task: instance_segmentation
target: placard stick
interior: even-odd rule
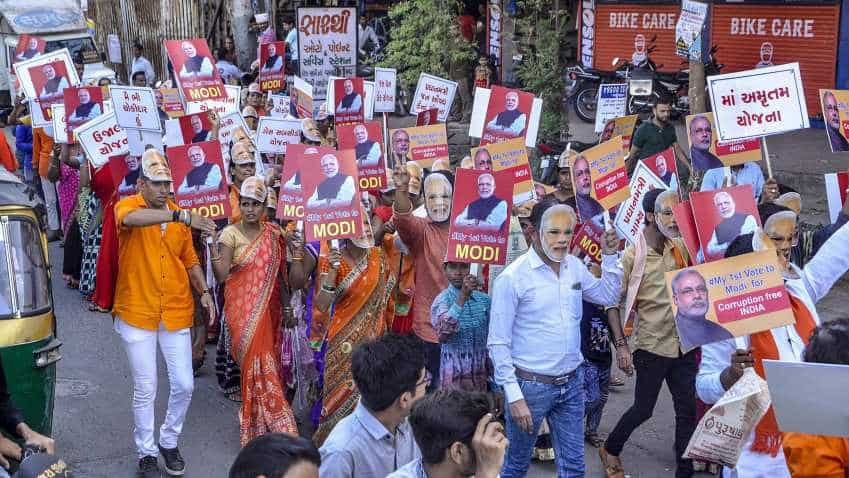
[[[766,164],[768,175],[768,179],[773,179],[773,175],[770,157],[767,144],[766,137],[761,137],[760,139],[762,148],[764,153],[764,159]]]
[[[339,240],[337,239],[332,239],[331,238],[330,243],[331,248],[339,250]],[[335,262],[331,265],[335,268],[338,268],[340,264],[339,262]]]
[[[386,159],[386,163],[387,165],[390,157],[389,154],[390,150],[389,139],[388,118],[388,114],[385,112],[382,113],[383,119],[383,127],[384,149],[384,156]]]
[[[605,210],[603,213],[603,218],[605,226],[607,230],[613,229],[609,210]]]

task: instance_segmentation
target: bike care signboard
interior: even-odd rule
[[[628,89],[628,83],[615,83],[611,84],[602,84],[599,88],[597,102],[597,109],[595,121],[595,132],[598,133],[602,132],[608,120],[626,116],[626,108]]]
[[[724,142],[749,139],[761,136],[772,135],[810,127],[803,87],[798,63],[788,64],[708,77],[707,82],[717,128],[718,140]]]
[[[300,77],[314,87],[313,100],[325,100],[329,76],[334,75],[344,77],[352,77],[356,75],[357,57],[357,9],[352,7],[335,8],[297,8],[297,18]]]

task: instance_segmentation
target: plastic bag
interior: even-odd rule
[[[742,376],[701,419],[684,453],[684,457],[704,461],[718,463],[731,468],[735,467],[743,447],[759,422],[772,404],[766,381],[759,377],[753,368],[746,368]]]

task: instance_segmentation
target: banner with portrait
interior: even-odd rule
[[[520,137],[524,138],[526,146],[535,148],[542,108],[542,100],[530,93],[498,86],[494,86],[490,89],[476,87],[469,131],[469,136],[481,139],[480,145],[499,142]]]
[[[392,170],[397,162],[413,161],[423,168],[430,168],[433,163],[438,160],[449,160],[447,132],[445,124],[441,123],[434,125],[394,129],[390,130],[390,157],[387,162],[387,169]]]
[[[39,55],[27,60],[21,61],[13,65],[21,89],[27,98],[35,100],[40,109],[44,123],[40,124],[32,123],[36,127],[43,127],[50,124],[52,114],[50,110],[51,104],[64,104],[64,89],[78,85],[80,80],[67,48]]]
[[[447,260],[457,262],[503,265],[506,261],[507,241],[509,233],[510,213],[512,209],[513,173],[509,171],[486,171],[467,169],[457,169],[456,173],[450,220]]]
[[[764,250],[674,271],[666,272],[667,292],[669,296],[682,349],[685,353],[702,345],[743,336],[795,323],[795,319],[776,254],[774,250]]]
[[[755,232],[761,224],[754,195],[750,184],[702,192],[690,192],[690,199],[699,239],[700,249],[697,259],[709,262],[722,259],[730,243],[738,236]]]
[[[338,150],[354,150],[357,163],[360,191],[372,191],[376,192],[386,187],[387,181],[387,173],[385,163],[384,150],[383,129],[380,121],[373,121],[365,123],[337,126]]]
[[[617,136],[622,136],[623,140],[623,146],[626,151],[630,150],[631,139],[638,121],[638,115],[629,115],[608,120],[605,124],[599,138],[599,143],[605,142]]]
[[[213,136],[212,131],[213,125],[208,113],[196,113],[185,115],[177,119],[179,125],[181,144],[197,143],[216,140]],[[169,142],[169,147],[172,145]]]
[[[156,132],[160,132],[161,128],[160,120],[154,92],[151,88],[110,85],[109,90],[118,124],[123,127]]]
[[[471,150],[474,169],[488,169],[494,171],[510,171],[513,175],[514,186],[512,200],[514,204],[520,204],[534,198],[533,179],[529,163],[527,150],[522,137],[507,141],[478,147]]]
[[[261,91],[265,92],[270,91],[272,92],[281,90],[285,88],[285,54],[286,50],[284,41],[278,41],[259,44],[259,82]]]
[[[300,144],[292,144],[288,149],[281,173],[276,217],[281,220],[303,220],[305,216],[304,205],[304,191],[300,166],[303,161],[309,164],[318,165],[322,156],[336,153],[333,148]]]
[[[157,92],[157,100],[160,104],[160,108],[164,111],[169,118],[177,118],[185,114],[184,107],[178,89],[174,88],[160,88],[156,90]]]
[[[715,121],[713,113],[709,112],[686,116],[686,128],[691,160],[694,169],[698,171],[704,171],[725,166],[730,166],[762,160],[762,155],[760,138],[755,138],[725,142],[720,142],[715,132]]]
[[[206,40],[202,38],[180,40],[165,40],[164,44],[174,72],[178,87],[185,102],[194,102],[228,98],[222,80]]]
[[[576,226],[573,231],[573,237],[570,246],[570,251],[576,247],[580,250],[594,262],[600,264],[602,260],[602,250],[601,243],[604,233],[603,229],[591,221],[584,221]]]
[[[213,220],[229,218],[231,213],[228,188],[226,179],[220,144],[216,140],[170,147],[168,149],[168,156],[173,178],[174,192],[178,206],[196,213]]]
[[[306,241],[315,241],[351,238],[359,238],[363,230],[363,222],[361,216],[360,194],[358,185],[356,159],[353,150],[325,152],[317,149],[316,154],[302,156],[299,168],[305,205]]]
[[[830,222],[833,224],[837,222],[839,216],[847,200],[847,190],[849,190],[849,172],[842,172],[825,174],[826,197],[828,205]]]
[[[364,122],[365,112],[365,99],[363,82],[363,78],[344,78],[334,80],[333,91],[334,100],[333,105],[334,118],[336,126],[340,125],[360,123]]]
[[[329,7],[327,8],[297,8],[297,16],[299,73],[301,78],[313,87],[313,99],[320,101],[325,99],[328,79],[332,74],[347,77],[356,75],[358,50],[357,37],[358,32],[357,17],[357,9],[353,7]],[[329,113],[332,108],[327,108]]]
[[[611,140],[600,144],[579,154],[585,158],[588,163],[591,183],[591,197],[600,204],[603,209],[610,209],[625,201],[630,194],[629,180],[624,160],[625,154],[621,137],[616,137]]]
[[[39,55],[44,53],[46,46],[46,41],[42,38],[36,36],[25,34],[21,34],[18,38],[17,46],[14,52],[13,64],[23,61],[29,60]]]
[[[658,178],[663,182],[664,188],[679,191],[680,189],[680,184],[677,172],[677,163],[675,157],[674,149],[671,147],[666,150],[642,159],[638,163],[643,164]]]
[[[849,151],[849,90],[834,90],[820,89],[819,92],[823,119],[825,124],[826,136],[832,153]]]
[[[91,87],[70,87],[65,89],[63,97],[64,118],[67,134],[64,136],[68,139],[62,142],[75,143],[73,132],[79,126],[98,117],[104,113],[104,105],[103,92],[100,87],[95,86]],[[54,138],[62,133],[58,131],[54,131]]]
[[[126,197],[137,193],[137,182],[140,176],[141,170],[141,158],[127,153],[121,155],[111,156],[108,160],[106,165],[110,170],[111,175],[113,179],[113,183],[117,185],[117,191],[120,198]]]
[[[295,75],[290,97],[290,103],[294,108],[294,116],[301,119],[313,117],[313,87],[308,83],[299,77]]]

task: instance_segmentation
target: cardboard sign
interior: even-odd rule
[[[86,122],[94,119],[104,113],[103,102],[103,92],[101,87],[69,87],[64,90],[62,110],[64,116],[62,120],[66,125],[66,129],[58,130],[54,130],[54,138],[60,136],[59,131],[67,131],[64,142],[71,143],[75,142],[73,135],[74,129]]]
[[[72,134],[68,133],[68,130],[65,111],[65,105],[61,104],[53,104],[51,107],[52,125],[54,133],[54,138],[55,142],[65,144],[74,143]]]
[[[196,113],[194,114],[188,114],[177,119],[180,127],[180,136],[182,139],[182,144],[198,143],[202,142],[211,141],[217,139],[212,136],[212,123],[209,117],[208,113]],[[169,147],[173,145],[169,143]]]
[[[201,38],[181,40],[168,40],[164,42],[167,53],[173,67],[178,86],[185,101],[201,101],[227,98],[227,94],[206,40]]]
[[[677,191],[680,190],[675,157],[674,149],[671,147],[666,150],[651,156],[642,159],[638,162],[645,165],[656,177],[662,181],[664,189],[669,189]]]
[[[590,221],[586,221],[579,224],[575,230],[570,246],[570,250],[575,247],[577,247],[594,262],[600,264],[602,259],[602,250],[601,243],[604,232],[598,225]]]
[[[679,203],[672,208],[674,217],[683,241],[688,251],[690,257],[699,263],[704,261],[698,259],[700,247],[698,233],[693,215],[692,203],[688,200]]]
[[[751,185],[738,186],[703,192],[691,192],[690,196],[701,249],[699,256],[704,258],[704,263],[722,259],[728,246],[737,237],[744,234],[753,233],[761,224]]]
[[[374,111],[381,113],[390,113],[395,111],[396,94],[397,86],[397,79],[396,70],[392,68],[387,68],[375,67],[375,90]]]
[[[510,90],[500,87],[493,87],[492,90],[476,86],[469,132],[469,136],[481,138],[481,144],[484,144],[485,138],[487,143],[497,142],[514,134],[521,122],[521,116],[526,120],[522,135],[525,139],[526,146],[535,148],[542,108],[542,100],[530,94],[516,90]],[[512,109],[513,100],[518,96],[518,106],[514,108],[513,113],[508,113],[507,98],[507,92],[512,92],[510,101]],[[517,117],[511,124],[510,132],[503,126],[513,116]],[[531,98],[529,108],[527,101]]]
[[[640,161],[636,165],[629,185],[631,194],[618,210],[614,221],[614,225],[619,235],[632,244],[636,242],[645,225],[645,214],[642,203],[645,193],[654,189],[667,189],[668,187],[644,162]]]
[[[303,220],[305,216],[303,186],[300,167],[302,160],[314,165],[319,164],[322,156],[335,153],[334,148],[307,145],[303,144],[292,144],[288,149],[283,165],[280,180],[280,187],[276,217],[282,220]]]
[[[675,27],[676,39],[676,55],[697,61],[701,60],[701,50],[697,45],[701,39],[701,33],[707,16],[708,8],[708,4],[690,0],[682,0],[682,8]],[[698,52],[700,55],[692,55],[691,52]]]
[[[109,61],[116,64],[122,64],[121,42],[118,35],[113,33],[107,34],[107,49]]]
[[[358,27],[357,22],[357,9],[353,7],[334,7],[330,8],[297,8],[298,50],[299,72],[302,79],[314,87],[313,100],[325,100],[329,76],[334,75],[345,77],[356,75],[358,47],[357,42]]]
[[[387,169],[394,169],[395,161],[413,161],[423,168],[430,168],[434,161],[442,159],[448,161],[449,157],[448,151],[447,132],[444,123],[434,125],[418,127],[404,128],[390,130],[390,138],[391,156],[388,160]]]
[[[377,121],[353,125],[345,125],[337,127],[338,145],[339,150],[354,149],[357,162],[359,185],[360,191],[378,191],[387,185],[387,173],[385,165],[383,131],[381,122]]]
[[[713,76],[707,78],[710,97],[715,118],[719,140],[725,142],[761,137],[810,127],[798,62],[774,66],[739,72]]]
[[[821,104],[821,110],[825,124],[826,136],[829,142],[832,153],[849,151],[849,90],[829,90],[821,89],[819,92]]]
[[[256,146],[258,152],[263,153],[286,154],[288,144],[293,144],[300,143],[301,133],[301,121],[296,119],[295,120],[267,117],[261,117],[258,122],[256,136]]]
[[[69,51],[65,48],[13,64],[15,74],[26,97],[35,100],[40,108],[44,120],[49,123],[51,119],[50,105],[64,102],[64,89],[79,84],[79,78],[70,56]]]
[[[161,128],[155,95],[152,89],[143,87],[134,87],[110,85],[109,90],[118,124],[122,127],[159,132]]]
[[[449,261],[486,264],[504,264],[506,260],[507,238],[509,233],[510,215],[512,204],[513,174],[508,171],[491,172],[467,169],[457,169],[450,221],[447,257]]]
[[[347,78],[334,80],[334,117],[337,125],[360,123],[364,121],[365,111],[363,80],[362,78]]]
[[[638,115],[630,115],[608,120],[605,124],[599,138],[599,143],[605,142],[617,136],[622,136],[624,149],[629,151],[630,149],[631,138],[638,120]]]
[[[432,108],[418,113],[416,121],[416,126],[426,126],[438,123],[438,109]]]
[[[447,120],[457,89],[457,83],[453,81],[448,80],[421,72],[417,85],[410,109],[410,115],[416,115],[423,111],[433,108],[437,108],[439,112],[438,120],[443,123]]]
[[[826,195],[828,204],[830,220],[832,224],[836,222],[841,211],[847,199],[847,188],[849,188],[849,173],[845,172],[833,173],[825,174]]]
[[[305,199],[306,241],[314,241],[360,237],[363,229],[357,173],[356,160],[353,150],[326,152],[317,150],[315,155],[303,155],[299,169]]]
[[[259,80],[261,91],[278,91],[285,88],[285,41],[275,41],[277,42],[264,43],[259,46]]]
[[[486,169],[487,165],[493,171],[502,171],[507,170],[512,173],[514,182],[513,193],[513,204],[519,204],[534,198],[533,179],[529,164],[527,149],[522,138],[517,138],[505,142],[478,147],[471,150],[471,154],[475,165],[475,169]]]
[[[763,363],[772,403],[779,429],[783,432],[793,432],[849,438],[849,428],[846,424],[849,413],[846,409],[845,394],[849,386],[849,366],[840,364],[815,363],[782,361],[765,359]],[[800,393],[800,391],[815,391],[815,393]]]
[[[272,107],[268,112],[269,116],[276,118],[298,118],[292,112],[291,100],[289,96],[284,94],[269,94],[269,99],[272,103]]]
[[[240,113],[233,112],[220,116],[219,121],[220,125],[218,139],[221,146],[222,156],[225,166],[229,171],[230,158],[230,149],[235,131],[239,129],[247,136],[249,130]]]
[[[624,150],[621,137],[618,137],[580,153],[589,163],[590,178],[592,183],[591,195],[605,209],[610,209],[624,201],[630,194],[627,171],[624,161]]]
[[[601,133],[608,121],[625,116],[627,103],[628,87],[628,83],[614,83],[610,84],[601,84],[598,91],[597,105],[595,123],[595,133]]]
[[[110,170],[113,179],[113,183],[117,185],[117,190],[121,198],[137,193],[137,182],[140,176],[141,170],[141,160],[139,156],[135,156],[128,154],[123,154],[110,157],[106,165]]]
[[[178,91],[176,88],[160,88],[156,90],[157,92],[157,100],[160,108],[167,114],[169,118],[176,118],[185,114],[183,104]]]
[[[123,128],[127,135],[129,155],[141,156],[149,145],[161,152],[165,150],[162,139],[162,134],[158,131],[150,131],[128,128]]]
[[[682,348],[686,352],[704,344],[747,335],[796,322],[790,303],[789,294],[785,287],[775,250],[765,250],[666,273],[667,288]]]
[[[730,166],[762,160],[762,155],[760,138],[755,138],[725,142],[720,142],[715,132],[715,122],[713,113],[711,112],[686,116],[686,128],[691,159],[694,169],[702,171],[725,166]]]
[[[84,151],[90,163],[96,167],[100,167],[107,163],[111,156],[126,154],[129,149],[126,132],[117,124],[114,112],[110,112],[102,115],[76,128],[75,133],[76,139]]]
[[[291,89],[290,101],[294,106],[296,114],[296,117],[301,119],[313,117],[313,87],[308,83],[299,77],[295,75],[292,91]]]
[[[228,218],[231,212],[230,208],[229,195],[221,153],[220,144],[216,141],[209,141],[200,143],[169,147],[168,155],[173,177],[174,191],[178,206],[214,220]]]
[[[21,34],[18,38],[18,42],[14,54],[13,64],[22,61],[29,60],[39,55],[44,53],[46,45],[46,41],[39,37],[26,34]]]
[[[199,113],[207,111],[211,109],[220,115],[233,112],[240,112],[241,94],[241,87],[234,85],[224,85],[224,89],[227,97],[219,99],[212,99],[201,101],[186,101],[186,114]]]

